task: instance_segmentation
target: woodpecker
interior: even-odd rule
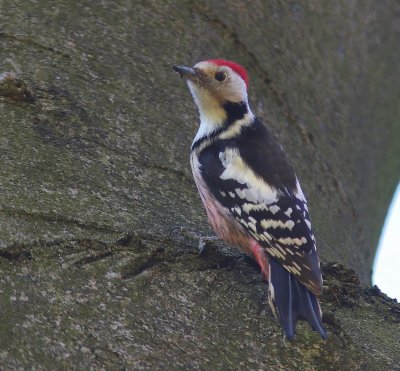
[[[253,254],[261,269],[262,275],[268,282],[269,303],[274,314],[280,322],[288,339],[293,339],[298,319],[307,320],[311,326],[325,340],[326,334],[322,324],[322,314],[316,296],[322,293],[322,279],[319,259],[313,234],[306,200],[298,179],[281,146],[273,138],[266,127],[251,111],[248,101],[248,76],[245,68],[234,62],[221,59],[210,59],[198,63],[193,67],[174,65],[173,69],[185,79],[199,111],[200,125],[191,147],[190,161],[194,179],[210,223],[219,238],[249,254]]]

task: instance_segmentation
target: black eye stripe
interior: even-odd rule
[[[227,74],[224,72],[217,72],[215,75],[215,80],[222,82],[223,81],[227,78]]]

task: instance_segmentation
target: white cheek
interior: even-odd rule
[[[247,88],[245,83],[242,79],[242,78],[235,74],[236,75],[232,76],[228,82],[224,98],[229,101],[234,102],[247,102],[248,98],[247,93]]]

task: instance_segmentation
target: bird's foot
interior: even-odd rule
[[[218,240],[219,239],[215,236],[203,236],[193,231],[192,231],[180,226],[175,226],[177,227],[173,227],[170,231],[170,236],[178,235],[181,237],[186,237],[186,238],[194,240],[198,240],[199,242],[198,249],[199,247],[199,255],[205,255],[208,247],[214,242]]]
[[[200,237],[199,244],[199,254],[200,256],[204,256],[206,254],[207,250],[210,245],[211,244],[217,240],[218,240],[218,238],[214,236],[210,236],[206,237]]]

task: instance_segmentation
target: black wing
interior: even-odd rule
[[[242,133],[238,140],[216,141],[209,147],[203,150],[199,158],[202,174],[212,193],[221,204],[227,208],[248,233],[264,247],[269,255],[281,263],[285,269],[291,273],[316,295],[322,292],[322,280],[315,240],[313,235],[306,201],[294,172],[280,146],[276,144],[260,123],[261,127],[253,127],[249,133]],[[265,145],[260,147],[257,141],[261,141]]]

